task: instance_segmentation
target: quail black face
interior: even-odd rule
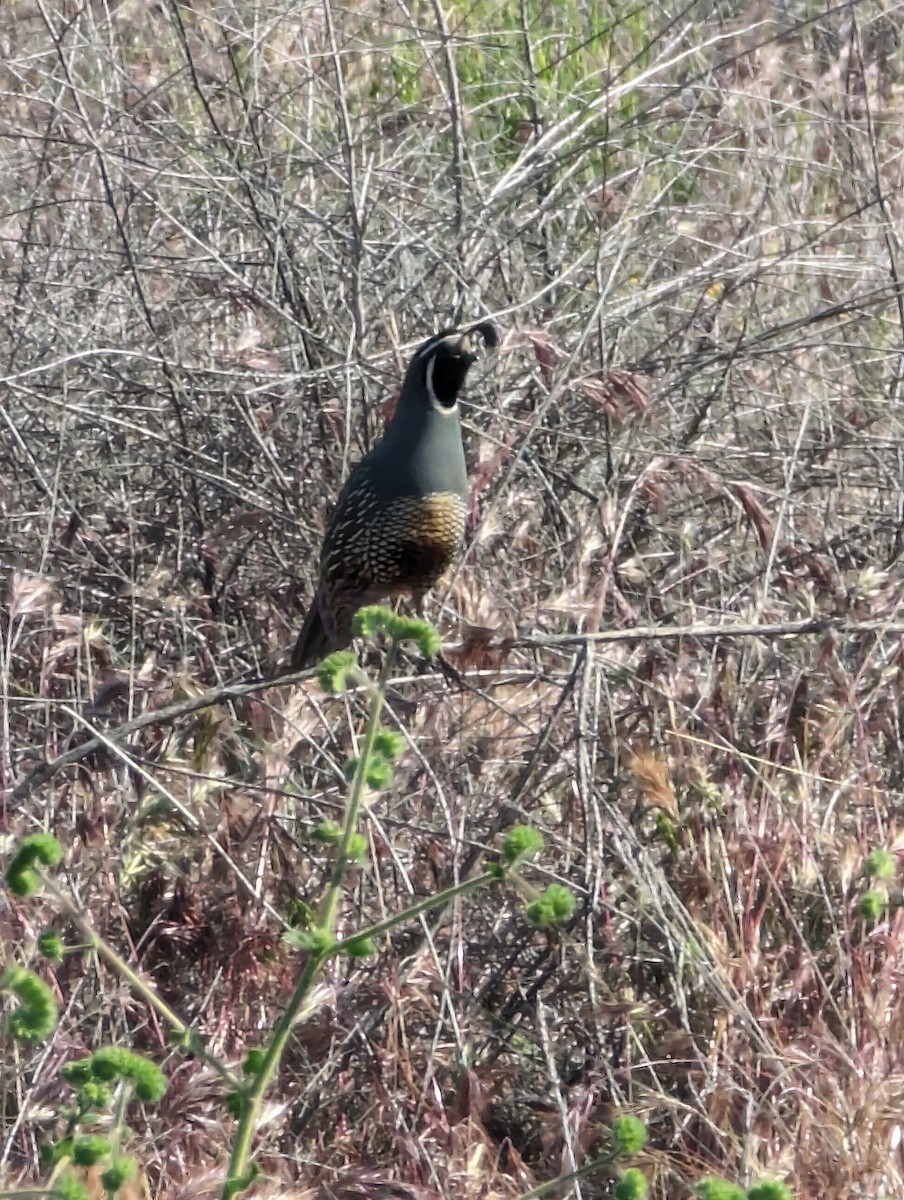
[[[437,404],[442,408],[447,409],[454,407],[468,371],[477,358],[477,354],[447,342],[441,342],[436,347],[426,366],[426,380],[428,391]]]
[[[499,338],[497,328],[491,322],[482,322],[465,330],[453,329],[443,330],[417,353],[424,364],[426,389],[432,403],[443,410],[450,410],[454,408],[468,371],[479,356],[472,350],[472,336],[475,332],[480,334],[489,349],[494,349],[498,344]]]

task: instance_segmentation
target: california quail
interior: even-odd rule
[[[468,327],[445,329],[422,344],[409,363],[396,412],[382,437],[352,471],[341,492],[327,528],[321,554],[318,586],[292,655],[292,669],[305,669],[329,652],[350,644],[353,615],[360,607],[410,592],[419,604],[427,590],[435,584],[460,549],[465,530],[468,488],[457,399],[468,371],[478,357],[472,348],[473,334],[480,334],[489,350],[499,345],[499,330],[489,321]]]

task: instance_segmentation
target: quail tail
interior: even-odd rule
[[[291,665],[293,670],[303,670],[315,665],[334,648],[323,622],[319,600],[315,595],[310,604],[292,654]]]

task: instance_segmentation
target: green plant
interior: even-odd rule
[[[741,1187],[724,1179],[711,1178],[699,1182],[695,1189],[696,1200],[744,1200],[745,1192]]]
[[[865,922],[874,923],[880,920],[888,910],[897,876],[897,862],[894,855],[884,848],[876,848],[866,858],[863,865],[863,874],[871,885],[863,890],[858,898],[857,909],[859,915]]]
[[[313,839],[332,853],[332,871],[318,909],[308,912],[304,928],[288,931],[287,941],[306,956],[300,979],[264,1044],[247,1054],[240,1072],[229,1069],[94,929],[90,921],[46,872],[62,858],[59,844],[47,834],[25,839],[9,863],[6,876],[12,892],[24,898],[44,887],[85,938],[87,947],[105,959],[147,1004],[167,1021],[178,1044],[205,1059],[228,1085],[227,1105],[237,1122],[223,1198],[229,1200],[249,1187],[258,1172],[253,1157],[253,1141],[264,1098],[277,1072],[289,1035],[302,1014],[313,983],[329,959],[341,954],[353,960],[374,954],[382,939],[395,928],[477,890],[507,882],[528,899],[527,914],[537,925],[548,926],[571,915],[575,903],[568,889],[555,883],[538,895],[521,874],[523,867],[542,848],[543,838],[528,827],[516,827],[506,837],[497,860],[481,872],[340,940],[336,932],[340,900],[351,867],[366,860],[368,841],[357,827],[366,789],[385,789],[392,781],[394,766],[405,749],[405,738],[380,724],[385,697],[401,645],[411,641],[428,658],[439,650],[438,634],[427,622],[400,617],[381,607],[366,607],[354,618],[357,636],[388,638],[388,649],[375,684],[359,670],[354,655],[341,651],[325,659],[316,672],[325,691],[335,695],[352,686],[365,688],[370,708],[360,753],[347,762],[348,792],[342,821],[320,823]],[[122,1118],[129,1095],[151,1105],[162,1099],[166,1084],[161,1070],[140,1056],[120,1047],[102,1047],[91,1055],[62,1067],[62,1076],[76,1091],[76,1104],[67,1117],[64,1135],[54,1146],[52,1184],[57,1191],[61,1182],[77,1200],[78,1182],[60,1174],[65,1163],[103,1167],[104,1186],[113,1195],[137,1170],[134,1160],[120,1152],[120,1145],[133,1137]],[[33,971],[12,966],[1,982],[18,1003],[8,1020],[12,1034],[23,1041],[47,1038],[57,1022],[57,1010],[50,988]],[[627,1119],[613,1135],[615,1157],[642,1143],[642,1126]],[[79,1131],[98,1112],[114,1107],[116,1114],[112,1134],[102,1136]],[[60,937],[51,933],[40,938],[44,953],[57,956],[64,951]]]

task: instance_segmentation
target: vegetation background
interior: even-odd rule
[[[340,808],[357,704],[288,685],[139,733],[12,803],[9,790],[37,763],[137,714],[261,668],[292,641],[311,593],[325,515],[349,466],[378,432],[411,348],[441,324],[494,315],[508,332],[496,364],[472,373],[466,416],[473,516],[465,561],[432,607],[466,687],[413,666],[392,692],[389,713],[411,744],[395,785],[366,815],[372,857],[347,896],[347,931],[453,881],[508,823],[528,819],[547,834],[542,879],[567,882],[579,897],[574,921],[554,934],[531,929],[513,899],[484,896],[385,944],[368,963],[333,963],[293,1041],[260,1144],[271,1196],[508,1198],[587,1159],[616,1109],[647,1120],[651,1195],[681,1200],[702,1175],[773,1176],[824,1200],[903,1194],[904,1042],[902,912],[866,922],[857,910],[865,855],[902,842],[902,549],[904,5],[898,2],[506,0],[380,2],[8,0],[0,12],[0,548],[5,586],[0,662],[4,842],[47,826],[67,844],[69,883],[103,932],[224,1055],[238,1059],[272,1020],[297,968],[278,917],[304,921],[329,868],[310,831]],[[143,1051],[166,1067],[171,1090],[143,1127],[146,1188],[167,1200],[216,1192],[230,1126],[215,1078],[167,1045],[165,1032],[103,965],[74,955],[51,975],[65,1014],[53,1043],[32,1056],[5,1044],[0,1092],[0,1180],[33,1180],[65,1060],[107,1040]],[[30,962],[36,915],[0,900],[1,954]],[[675,626],[778,625],[829,619],[802,636],[675,636]],[[585,1198],[610,1194],[605,1177],[580,1184]]]

